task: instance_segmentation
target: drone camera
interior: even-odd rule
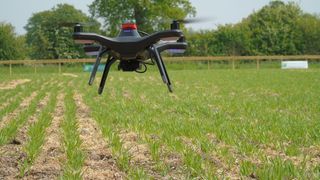
[[[120,61],[119,65],[118,66],[118,70],[129,71],[136,71],[141,68],[139,67],[141,66],[139,61],[133,60],[127,60],[125,61]]]

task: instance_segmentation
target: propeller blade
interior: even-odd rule
[[[203,17],[197,17],[199,18],[194,18],[178,19],[173,21],[178,21],[179,23],[188,24],[198,23],[211,21],[215,20],[213,18]]]
[[[92,26],[99,25],[95,22],[63,22],[58,24],[61,26],[66,27],[72,27],[77,25],[89,27],[90,26]]]

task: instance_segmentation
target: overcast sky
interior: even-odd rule
[[[212,21],[204,23],[192,25],[192,28],[197,29],[210,29],[215,28],[217,24],[234,23],[241,21],[241,19],[246,17],[254,11],[259,9],[270,2],[270,0],[190,0],[196,8],[197,12],[197,16],[202,17],[212,18]],[[88,14],[88,5],[94,0],[0,0],[0,21],[10,22],[15,27],[18,34],[24,34],[25,32],[24,27],[27,23],[27,21],[32,15],[34,13],[50,9],[57,4],[62,3],[66,3],[74,5],[78,9],[80,9],[84,12]],[[320,14],[320,0],[294,0],[295,3],[296,1],[305,12]],[[289,0],[285,0],[286,2]]]

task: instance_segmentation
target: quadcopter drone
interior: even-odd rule
[[[142,31],[138,31],[136,23],[133,21],[127,21],[123,24],[120,32],[118,36],[114,38],[107,37],[94,33],[83,32],[83,27],[81,23],[74,23],[74,29],[73,38],[77,44],[84,44],[84,51],[89,55],[96,55],[96,60],[91,73],[89,81],[89,85],[93,84],[102,56],[108,53],[108,56],[99,87],[98,93],[102,94],[110,68],[112,64],[119,60],[118,70],[127,71],[134,71],[139,73],[143,73],[147,71],[147,65],[151,64],[152,65],[156,64],[158,68],[163,81],[167,85],[169,92],[173,92],[171,83],[163,60],[160,53],[166,50],[181,51],[183,52],[188,47],[183,33],[180,29],[180,20],[174,20],[171,24],[171,29],[154,33],[150,35]]]

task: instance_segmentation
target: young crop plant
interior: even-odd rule
[[[80,147],[82,143],[79,136],[78,128],[78,124],[76,120],[76,105],[73,99],[73,90],[70,88],[68,88],[66,93],[65,102],[65,109],[66,107],[65,116],[62,124],[63,134],[63,138],[65,150],[67,158],[67,161],[65,162],[63,176],[64,179],[81,179],[82,177],[82,168],[84,161],[85,157],[84,153],[81,149],[81,147]]]
[[[141,75],[120,73],[112,71],[103,94],[99,96],[96,89],[100,82],[90,87],[86,86],[88,74],[78,74],[79,78],[59,77],[61,81],[67,82],[74,81],[67,89],[71,95],[74,88],[83,95],[84,101],[89,107],[88,115],[92,117],[98,124],[112,152],[112,156],[116,159],[116,165],[130,178],[156,178],[154,174],[150,173],[150,169],[166,178],[177,172],[186,178],[223,179],[233,178],[240,179],[254,178],[261,179],[319,179],[319,167],[316,163],[319,144],[319,114],[320,90],[318,86],[319,78],[319,70],[305,71],[283,71],[272,69],[265,69],[257,71],[240,69],[235,71],[221,70],[180,70],[171,72],[175,90],[173,94],[166,93],[165,89],[159,81],[158,72],[152,71]],[[64,165],[65,169],[63,178],[81,178],[84,155],[80,147],[81,143],[75,118],[74,102],[70,94],[65,103],[68,108],[63,125],[63,135],[65,148],[68,159]],[[131,149],[127,148],[127,143],[122,137],[122,131],[135,133],[139,138],[135,143],[146,146],[148,151],[150,167],[145,164],[135,164]]]
[[[0,145],[3,145],[7,143],[13,139],[16,134],[18,129],[22,126],[24,125],[28,118],[30,118],[36,112],[39,101],[45,97],[46,91],[52,87],[52,85],[49,85],[40,90],[40,92],[38,92],[35,98],[31,100],[31,101],[29,105],[26,109],[21,112],[20,112],[19,116],[14,119],[11,120],[4,128],[0,130]]]
[[[41,150],[41,147],[43,143],[44,142],[46,129],[50,124],[52,120],[53,119],[52,114],[56,105],[57,99],[57,87],[53,87],[50,91],[50,97],[47,106],[43,109],[41,113],[37,119],[38,119],[36,123],[32,125],[28,131],[29,139],[28,143],[24,146],[24,150],[26,153],[27,158],[25,159],[23,163],[23,167],[21,169],[20,175],[23,176],[27,171],[33,163],[36,158]]]
[[[19,86],[15,89],[14,90],[10,90],[7,96],[1,96],[1,98],[0,102],[4,102],[5,99],[10,99],[10,104],[1,109],[0,110],[0,123],[3,118],[3,117],[18,108],[19,106],[23,101],[26,98],[32,94],[32,92],[33,92],[44,82],[35,82],[33,85],[26,89]],[[5,97],[7,98],[4,98]]]

